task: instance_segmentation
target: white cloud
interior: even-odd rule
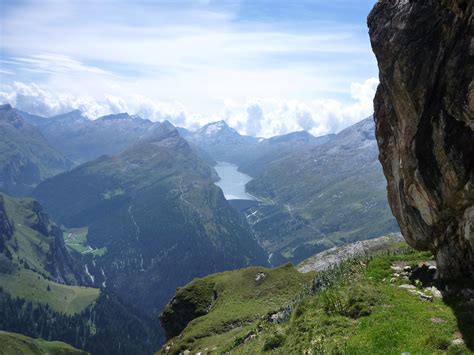
[[[259,134],[262,129],[262,122],[264,119],[264,115],[262,109],[258,103],[252,103],[247,106],[246,112],[247,114],[246,127],[246,132],[248,135],[255,136],[259,135]]]
[[[53,54],[49,53],[45,53],[41,54],[34,54],[28,57],[13,57],[7,61],[10,64],[14,64],[22,68],[22,70],[28,70],[46,74],[63,73],[90,73],[104,75],[112,75],[112,73],[93,66],[85,65],[79,61],[64,55]]]
[[[169,120],[176,125],[191,129],[195,129],[207,123],[223,119],[231,126],[244,134],[267,137],[283,134],[304,129],[317,136],[337,132],[371,115],[373,111],[373,98],[378,81],[375,77],[360,83],[352,83],[350,89],[352,102],[347,104],[333,99],[319,99],[306,101],[271,98],[252,98],[240,102],[229,99],[220,100],[221,113],[209,115],[189,110],[181,103],[177,101],[157,101],[141,95],[121,96],[105,94],[101,100],[90,96],[81,96],[75,97],[69,94],[49,91],[34,84],[26,84],[18,82],[0,87],[0,102],[10,104],[31,113],[50,116],[70,111],[74,109],[79,109],[92,119],[111,113],[126,112],[156,121]]]
[[[334,97],[341,94],[349,96],[349,84],[375,75],[376,68],[364,24],[324,21],[312,21],[309,28],[296,19],[293,27],[283,23],[252,18],[239,19],[238,1],[227,2],[219,7],[207,6],[207,0],[198,3],[189,0],[184,3],[137,1],[128,2],[56,1],[25,1],[8,9],[8,16],[2,16],[2,48],[4,69],[16,71],[10,81],[34,82],[49,90],[68,93],[76,97],[91,96],[97,99],[107,93],[116,97],[143,96],[157,102],[180,102],[190,111],[199,112],[206,117],[218,115],[222,103],[217,97],[231,98],[241,103],[250,98],[272,97],[278,100],[293,98],[307,102],[317,97]]]
[[[284,134],[294,131],[306,130],[317,136],[331,133],[335,133],[373,114],[373,99],[378,82],[377,78],[371,78],[361,83],[352,83],[350,92],[353,102],[348,104],[332,99],[320,99],[305,101],[300,100],[252,99],[246,108],[246,112],[233,102],[228,103],[223,115],[231,126],[246,134],[267,137]]]

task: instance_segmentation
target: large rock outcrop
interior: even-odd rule
[[[375,110],[376,133],[380,152],[380,158],[388,183],[388,194],[392,210],[408,243],[417,249],[433,251],[436,256],[440,278],[474,277],[474,127],[474,36],[473,2],[469,0],[379,0],[369,16],[368,21],[371,43],[379,64],[380,82],[374,102]]]

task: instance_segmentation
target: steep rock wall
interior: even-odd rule
[[[388,192],[391,208],[400,225],[402,233],[409,244],[418,249],[434,251],[438,264],[439,278],[474,277],[474,79],[474,27],[473,2],[469,0],[379,0],[368,17],[369,31],[373,50],[378,61],[380,82],[374,102],[375,110],[376,134],[380,152],[380,158],[388,183]]]

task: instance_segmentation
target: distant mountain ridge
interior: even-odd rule
[[[292,154],[268,164],[256,178],[247,184],[248,191],[265,202],[257,208],[248,211],[249,221],[253,226],[262,244],[275,257],[282,254],[296,263],[319,251],[338,244],[376,237],[399,230],[389,208],[386,195],[386,184],[378,158],[378,151],[375,139],[373,118],[369,117],[331,137],[326,143]]]
[[[25,121],[9,104],[0,106],[0,190],[9,194],[19,196],[28,194],[38,183],[47,178],[67,170],[72,166],[72,162],[63,156],[59,151],[52,147],[39,130]]]
[[[258,210],[250,210],[248,221],[264,247],[276,264],[289,259],[296,262],[310,254],[347,240],[352,241],[366,236],[371,237],[397,230],[386,204],[383,176],[376,160],[377,152],[372,119],[366,119],[338,133],[315,137],[304,130],[266,139],[241,135],[224,121],[210,123],[193,132],[178,127],[176,134],[184,136],[194,154],[210,166],[214,166],[217,161],[226,161],[237,165],[240,171],[254,177],[247,187],[252,195],[256,195],[261,199]],[[80,161],[95,159],[106,161],[115,161],[101,155],[115,156],[145,143],[166,126],[171,130],[176,130],[172,124],[165,121],[164,125],[124,113],[104,116],[94,121],[89,120],[78,110],[51,118],[41,118],[26,114],[27,119],[34,123],[52,137],[61,137],[55,143]],[[364,201],[372,210],[363,212],[360,218],[351,218],[356,211],[368,209],[355,201]],[[102,193],[108,196],[115,193],[113,201],[120,199],[122,187]],[[67,210],[72,211],[83,197],[79,196],[70,202]],[[82,213],[69,213],[67,217],[81,220]],[[95,207],[98,211],[111,201],[102,201]],[[339,205],[345,198],[355,202],[344,206]],[[217,179],[214,170],[210,169],[212,182]],[[105,178],[111,181],[122,174]],[[63,208],[58,208],[58,214],[65,213]],[[376,223],[368,223],[371,218],[375,219]],[[146,182],[146,176],[140,177]]]
[[[209,154],[215,161],[224,161],[232,163],[239,166],[239,170],[252,176],[256,176],[260,173],[262,168],[271,162],[290,154],[327,142],[334,135],[330,135],[319,137],[315,137],[306,131],[294,132],[269,138],[261,138],[243,135],[232,128],[224,121],[217,121],[206,125],[197,131],[188,133],[185,138]]]
[[[77,163],[81,163],[95,159],[102,155],[113,155],[121,152],[136,142],[150,134],[156,124],[148,120],[135,115],[131,116],[127,113],[114,114],[101,117],[95,120],[91,120],[85,117],[78,109],[70,112],[49,118],[42,118],[32,115],[24,115],[24,118],[37,127],[56,149],[60,151],[70,159]]]

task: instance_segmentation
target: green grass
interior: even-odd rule
[[[198,352],[217,354],[227,351],[233,354],[373,354],[471,354],[474,340],[474,310],[456,296],[443,299],[434,298],[432,302],[422,300],[417,296],[397,286],[408,281],[400,279],[391,280],[393,272],[390,268],[394,263],[401,262],[411,265],[432,260],[432,256],[426,252],[416,252],[404,246],[384,253],[343,262],[337,267],[319,274],[326,287],[318,293],[305,295],[296,303],[289,320],[276,324],[269,323],[265,317],[257,317],[277,305],[269,306],[270,299],[279,297],[276,293],[285,288],[297,290],[288,275],[280,274],[281,278],[269,279],[266,289],[261,292],[250,292],[250,276],[256,271],[249,269],[214,275],[205,280],[219,280],[220,293],[225,295],[221,305],[218,298],[208,314],[193,320],[179,337],[172,338],[168,344],[171,354],[188,349],[193,353]],[[226,331],[225,325],[230,320],[252,319],[254,314],[253,322],[243,323]],[[455,345],[451,342],[461,334],[467,345]],[[287,296],[280,299],[280,305],[292,298]],[[244,276],[250,270],[250,275]]]
[[[346,271],[338,276],[329,288],[313,296],[308,297],[298,305],[290,321],[280,325],[266,325],[254,340],[250,341],[235,349],[234,353],[250,354],[264,352],[278,354],[400,354],[404,353],[417,354],[469,354],[473,353],[464,345],[453,345],[452,341],[460,330],[469,345],[474,339],[474,315],[472,311],[460,305],[461,301],[457,299],[448,301],[434,298],[433,302],[425,301],[398,286],[402,281],[390,283],[390,278],[393,272],[390,267],[395,261],[402,261],[413,264],[430,259],[429,253],[410,252],[400,255],[376,256],[365,263],[353,262],[353,268],[343,265]],[[460,317],[464,317],[464,325],[459,329]],[[276,334],[280,334],[278,343],[272,342]],[[441,323],[433,322],[434,317],[440,319]],[[269,343],[276,346],[269,347]]]
[[[12,355],[16,354],[29,355],[59,355],[88,354],[85,352],[74,348],[66,343],[55,341],[45,341],[41,339],[34,339],[20,334],[0,331],[0,355]]]
[[[172,354],[187,349],[195,352],[212,350],[218,353],[230,348],[241,341],[257,327],[262,318],[271,312],[275,312],[288,305],[314,279],[314,274],[299,274],[292,265],[288,264],[281,267],[273,269],[254,267],[212,275],[202,279],[197,279],[177,291],[177,298],[189,300],[202,309],[211,309],[208,313],[191,321],[186,328],[178,338],[171,339],[168,343]],[[165,311],[168,317],[173,317],[173,310],[168,306]],[[259,272],[267,275],[261,280],[256,282],[256,276]]]
[[[95,256],[102,256],[107,252],[107,248],[105,247],[97,249],[92,248],[87,242],[88,227],[83,227],[81,228],[73,228],[64,230],[63,235],[65,243],[69,248],[82,254],[91,254]]]
[[[72,314],[80,312],[97,299],[100,293],[100,289],[78,286],[70,286],[57,283],[50,281],[31,271],[27,270],[21,270],[11,274],[0,274],[0,284],[4,292],[8,292],[11,296],[23,298],[30,301],[47,304],[54,310],[68,314]]]

